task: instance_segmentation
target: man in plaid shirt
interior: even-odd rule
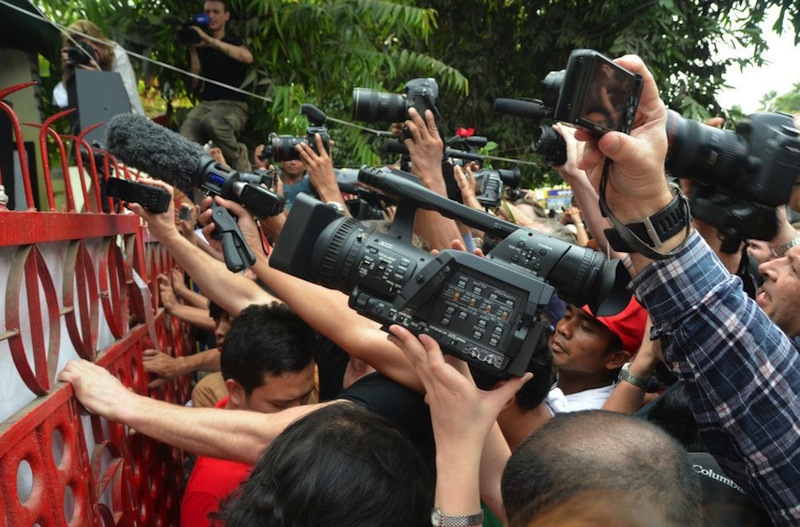
[[[664,229],[660,248],[655,242],[642,240],[654,253],[642,248],[630,255],[637,274],[631,284],[632,291],[649,312],[653,322],[653,337],[661,337],[665,361],[684,383],[704,442],[728,475],[752,492],[768,511],[775,525],[800,525],[800,354],[791,339],[800,335],[800,315],[795,307],[800,303],[800,247],[789,248],[784,255],[759,267],[766,280],[753,302],[742,290],[741,280],[729,274],[703,239],[686,227],[677,232]],[[664,162],[667,150],[666,110],[650,72],[638,57],[627,56],[617,60],[620,65],[643,76],[644,85],[633,130],[630,135],[613,132],[598,138],[580,130],[575,136],[588,144],[579,166],[588,171],[595,184],[602,178],[606,158],[613,161],[606,166],[608,179],[603,192],[608,208],[621,225],[630,227],[664,210],[680,211],[665,175]]]

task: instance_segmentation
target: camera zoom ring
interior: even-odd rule
[[[337,274],[337,268],[342,258],[342,253],[347,241],[359,226],[358,222],[350,217],[346,217],[334,230],[331,236],[325,242],[325,247],[317,263],[319,271],[318,278],[320,285],[344,291],[347,279],[352,262],[347,262],[353,258],[349,255],[350,250],[345,252],[341,270]]]
[[[586,284],[586,279],[590,269],[591,269],[595,251],[588,249],[583,249],[580,261],[575,273],[575,279],[570,285],[570,290],[568,294],[569,302],[581,307],[586,303],[584,298],[587,287],[591,284]]]

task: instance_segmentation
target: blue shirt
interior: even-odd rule
[[[684,383],[702,438],[722,468],[743,486],[748,486],[767,510],[775,525],[800,526],[800,357],[796,343],[787,337],[743,291],[740,279],[729,274],[697,232],[693,233],[675,257],[655,262],[642,271],[630,284],[637,298],[647,309],[653,322],[653,337],[661,337],[665,361]]]
[[[284,184],[283,189],[283,193],[285,200],[285,208],[287,211],[291,209],[293,202],[298,194],[303,193],[309,194],[315,197],[318,195],[311,183],[310,177],[306,174],[295,184],[290,185]]]

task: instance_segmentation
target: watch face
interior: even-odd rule
[[[441,526],[442,517],[443,515],[441,510],[437,507],[432,510],[431,517],[431,523],[433,527],[437,527]]]

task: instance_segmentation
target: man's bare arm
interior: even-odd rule
[[[271,414],[255,412],[206,408],[189,408],[160,401],[131,392],[115,377],[102,367],[88,361],[82,360],[69,362],[57,378],[61,381],[71,383],[76,396],[89,411],[111,420],[121,422],[141,433],[181,449],[198,454],[248,463],[255,463],[263,449],[294,420],[330,403],[324,403],[295,407]],[[339,404],[347,401],[334,401]]]

